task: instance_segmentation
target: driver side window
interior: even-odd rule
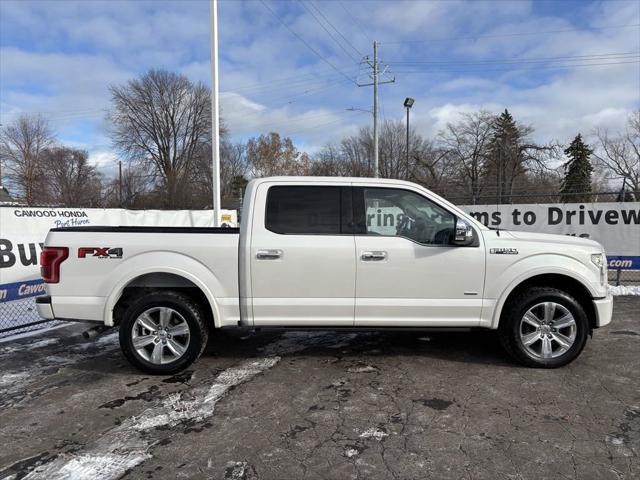
[[[404,237],[422,244],[435,245],[446,245],[450,243],[454,233],[456,219],[454,215],[419,194],[408,190],[385,188],[364,188],[364,207],[366,218],[366,235],[398,236]]]

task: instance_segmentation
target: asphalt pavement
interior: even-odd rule
[[[421,332],[268,332],[215,335],[202,358],[186,372],[164,378],[142,374],[130,367],[119,351],[116,332],[108,332],[92,342],[80,337],[84,326],[76,324],[0,345],[0,479],[163,479],[186,478],[223,479],[631,479],[640,477],[640,297],[616,297],[612,325],[596,331],[580,357],[570,365],[556,370],[537,370],[511,364],[491,332],[443,333]]]

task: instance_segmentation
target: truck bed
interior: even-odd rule
[[[131,226],[85,226],[52,229],[47,236],[46,246],[68,247],[68,258],[60,264],[60,283],[48,284],[48,292],[52,299],[52,309],[57,318],[90,320],[103,322],[109,325],[113,322],[113,302],[126,287],[153,284],[171,285],[172,279],[181,279],[183,287],[185,278],[213,298],[217,299],[219,321],[237,324],[239,317],[238,253],[240,232],[239,228]]]

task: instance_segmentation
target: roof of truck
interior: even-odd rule
[[[395,184],[393,185],[403,184],[417,186],[415,183],[402,180],[382,178],[362,177],[339,177],[333,176],[329,177],[319,176],[274,176],[270,177],[264,177],[251,180],[257,183],[261,183],[266,181],[287,182],[307,182],[311,183],[316,182],[343,183],[360,183],[383,184]]]

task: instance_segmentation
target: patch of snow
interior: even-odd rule
[[[226,463],[226,468],[225,479],[236,480],[245,480],[250,472],[250,465],[246,462],[237,462],[231,461]]]
[[[620,437],[613,435],[607,435],[606,440],[613,445],[618,446],[620,446],[624,444],[624,439]]]
[[[10,373],[4,374],[0,376],[0,388],[6,389],[16,384],[16,382],[19,384],[25,380],[29,376],[29,372],[19,372],[15,373]]]
[[[351,373],[373,373],[378,371],[378,369],[370,365],[365,365],[367,366],[363,366],[351,367],[346,370]]]
[[[625,296],[627,295],[640,296],[640,286],[626,286],[622,285],[618,286],[611,286],[610,284],[609,289],[613,296]]]
[[[270,357],[261,359],[245,361],[239,365],[223,371],[216,378],[213,384],[207,387],[200,387],[195,389],[187,395],[178,393],[168,396],[160,406],[149,408],[139,416],[130,418],[122,424],[122,428],[129,428],[139,431],[143,431],[162,426],[173,426],[183,421],[190,420],[200,421],[212,415],[216,404],[229,389],[247,381],[258,374],[271,368],[280,361],[280,357]]]
[[[36,470],[25,477],[25,479],[40,478],[46,478],[50,480],[77,479],[119,478],[129,469],[134,467],[145,460],[151,457],[151,455],[140,452],[139,453],[124,455],[112,453],[106,454],[92,454],[80,455],[69,458],[63,457],[55,460],[44,466],[43,470]]]
[[[279,356],[246,360],[221,372],[211,385],[199,387],[170,395],[159,404],[143,411],[141,415],[128,418],[118,426],[104,433],[98,440],[86,446],[83,452],[61,456],[44,465],[35,469],[24,478],[27,480],[40,480],[82,478],[97,480],[117,480],[127,471],[151,457],[148,451],[154,440],[144,433],[156,427],[174,426],[184,421],[201,421],[213,414],[217,402],[232,388],[275,366],[280,360]],[[234,468],[241,472],[241,476],[232,478],[242,478],[247,467],[243,462],[234,462]],[[230,472],[235,475],[236,470]]]
[[[373,438],[378,441],[382,441],[381,440],[389,435],[387,432],[382,429],[376,428],[370,428],[361,434],[360,433],[360,438]]]
[[[357,450],[353,448],[350,448],[346,450],[344,454],[347,458],[351,458],[359,454],[358,450]]]

